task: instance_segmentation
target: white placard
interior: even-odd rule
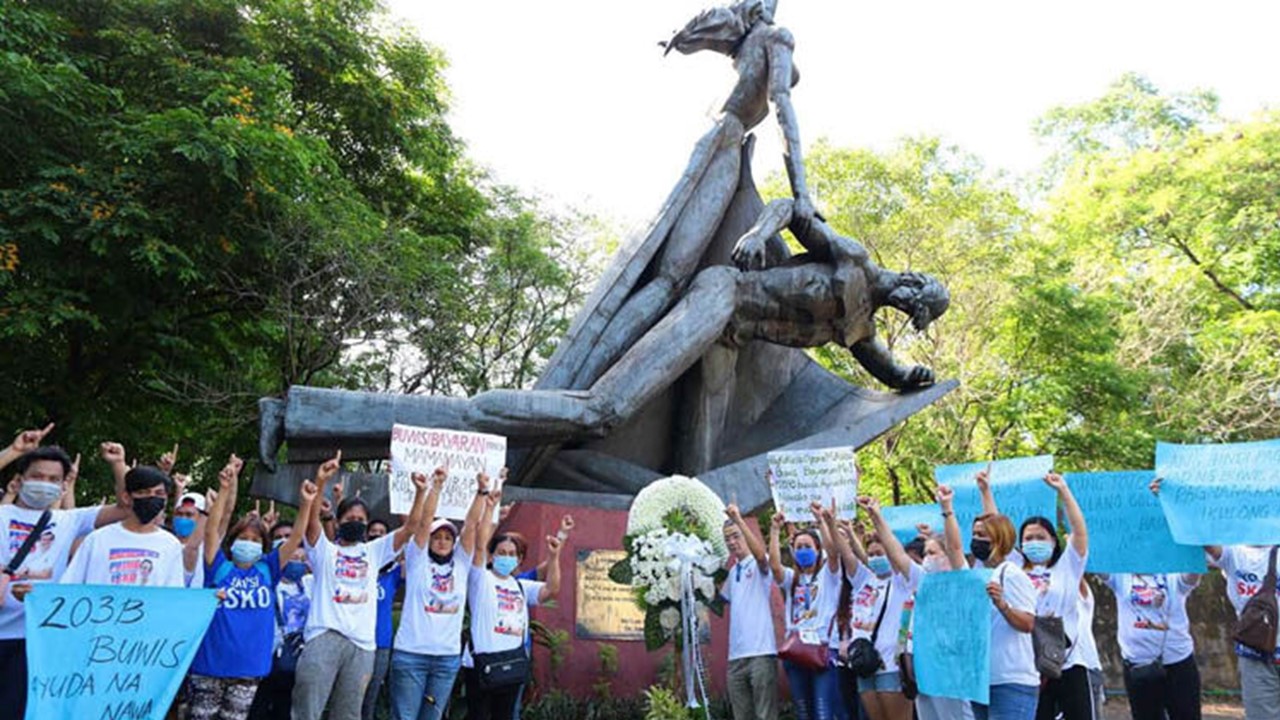
[[[835,499],[838,518],[853,519],[857,513],[856,503],[858,479],[854,448],[846,446],[825,449],[769,452],[767,457],[772,495],[776,509],[793,522],[811,517],[810,504],[816,500],[828,508]]]
[[[389,492],[391,512],[398,515],[410,514],[415,491],[410,475],[416,471],[429,477],[439,467],[447,467],[449,474],[440,499],[437,516],[463,521],[476,493],[476,475],[484,471],[492,480],[491,489],[498,489],[499,474],[506,462],[507,439],[501,436],[461,431],[426,428],[395,424],[391,436],[391,466]]]

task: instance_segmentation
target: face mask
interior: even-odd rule
[[[337,529],[337,536],[339,540],[349,543],[357,543],[362,542],[366,539],[367,525],[364,521],[352,520],[340,524]]]
[[[132,509],[139,522],[145,525],[151,523],[164,509],[167,503],[167,498],[158,496],[150,496],[141,498],[132,498]]]
[[[233,542],[231,546],[231,552],[234,562],[241,565],[251,565],[257,562],[263,556],[262,543],[251,540],[241,539]]]
[[[877,576],[882,577],[888,575],[891,571],[891,565],[887,556],[879,555],[881,556],[870,556],[868,559],[868,568]]]
[[[925,558],[922,565],[924,572],[929,573],[944,572],[948,570],[949,566],[945,558],[938,556],[931,556]]]
[[[518,566],[518,561],[517,557],[508,555],[496,556],[493,560],[493,568],[495,572],[501,576],[510,576]]]
[[[272,544],[273,549],[278,549],[285,543],[285,538],[276,538]]]
[[[23,480],[20,486],[19,495],[24,504],[33,509],[44,510],[52,506],[62,495],[63,490],[61,484],[47,481]]]
[[[173,528],[176,535],[181,538],[187,538],[195,531],[197,524],[196,520],[186,517],[176,517],[173,521]]]
[[[453,556],[452,552],[446,555],[440,555],[428,549],[429,558],[436,564],[441,565],[452,564]]]
[[[305,563],[298,561],[287,562],[283,570],[283,577],[288,580],[295,583],[299,582],[305,575],[307,571]]]
[[[1034,564],[1042,564],[1048,561],[1052,557],[1054,545],[1051,541],[1037,540],[1023,542],[1022,551],[1027,560]]]
[[[973,538],[970,545],[970,550],[974,557],[982,562],[986,562],[991,555],[992,549],[990,540],[985,539]]]
[[[818,554],[816,549],[809,547],[802,547],[795,550],[793,554],[797,564],[802,568],[807,568],[812,566],[817,562]]]

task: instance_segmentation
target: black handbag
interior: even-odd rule
[[[846,666],[856,677],[865,678],[874,676],[883,666],[883,661],[875,645],[879,630],[886,612],[891,592],[892,580],[886,586],[885,598],[883,603],[870,639],[864,638],[858,638],[853,641],[849,649]]]
[[[1280,616],[1276,595],[1277,573],[1277,548],[1272,548],[1269,559],[1269,565],[1261,589],[1242,608],[1234,630],[1234,641],[1266,657],[1270,657],[1275,653],[1277,642],[1277,627]]]
[[[1053,680],[1061,677],[1069,643],[1062,617],[1047,617],[1036,616],[1032,634],[1036,669],[1043,678]]]
[[[501,652],[476,654],[474,658],[478,682],[482,690],[499,690],[516,686],[526,682],[530,674],[530,663],[528,654],[522,643],[520,647]]]

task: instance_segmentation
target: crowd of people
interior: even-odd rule
[[[325,462],[299,490],[299,509],[293,522],[256,510],[234,518],[242,460],[233,455],[219,473],[218,487],[202,494],[185,491],[185,478],[172,472],[177,448],[154,465],[130,465],[120,444],[103,442],[99,453],[113,470],[117,500],[82,509],[74,505],[79,463],[59,447],[40,444],[52,427],[22,432],[0,455],[0,470],[13,479],[0,513],[9,541],[0,547],[0,674],[0,706],[22,718],[29,697],[23,600],[45,582],[215,589],[219,603],[185,679],[177,713],[193,720],[280,719],[372,720],[385,685],[391,715],[398,720],[438,720],[444,716],[459,674],[463,675],[468,719],[516,720],[529,670],[530,608],[557,597],[561,583],[560,552],[574,522],[566,514],[557,533],[546,537],[546,560],[541,566],[521,571],[529,548],[525,537],[499,527],[501,490],[481,473],[467,517],[461,527],[436,515],[447,471],[412,475],[415,494],[411,512],[393,527],[358,497],[343,497],[337,484],[327,493],[340,468],[340,455]],[[404,600],[395,629],[392,601],[402,591]]]
[[[482,473],[463,526],[436,516],[447,471],[412,475],[415,493],[411,511],[393,527],[359,498],[326,492],[339,471],[340,455],[326,461],[300,489],[296,521],[255,510],[234,518],[242,462],[233,454],[207,493],[185,492],[185,478],[172,472],[177,448],[153,466],[129,464],[123,446],[103,442],[99,454],[112,469],[117,500],[81,508],[74,503],[80,458],[40,442],[53,426],[21,433],[0,455],[0,467],[11,480],[0,511],[8,542],[0,546],[0,706],[22,713],[27,700],[24,598],[45,582],[208,588],[217,591],[218,606],[184,682],[183,714],[196,720],[258,718],[370,720],[384,685],[396,720],[440,720],[462,674],[468,719],[517,720],[529,671],[530,608],[557,597],[561,584],[560,551],[574,523],[569,515],[546,541],[547,561],[521,572],[529,548],[523,536],[500,529],[500,493]],[[871,497],[857,499],[870,530],[814,503],[808,523],[774,514],[766,542],[731,504],[723,530],[731,558],[721,593],[730,606],[727,692],[736,720],[775,720],[779,713],[779,659],[787,678],[797,720],[1095,720],[1101,717],[1102,667],[1092,630],[1095,602],[1085,575],[1090,542],[1087,521],[1061,474],[1046,475],[1065,513],[1065,533],[1048,517],[1010,518],[1002,514],[985,472],[975,477],[984,504],[966,549],[949,486],[936,489],[944,526],[902,544]],[[1116,595],[1118,640],[1129,703],[1134,720],[1190,720],[1200,718],[1200,682],[1186,606],[1199,575],[1126,574],[1099,578]],[[914,678],[915,595],[926,574],[977,567],[990,569],[990,690],[987,704],[919,693]],[[1274,547],[1205,547],[1208,562],[1226,576],[1228,596],[1237,613],[1275,579]],[[1280,652],[1269,656],[1239,642],[1236,649],[1247,720],[1280,719]],[[784,642],[778,645],[772,601],[775,586],[782,594]],[[403,595],[398,628],[393,627],[392,599]]]
[[[779,661],[786,675],[797,720],[1100,720],[1104,703],[1102,665],[1093,632],[1095,597],[1085,577],[1089,546],[1088,523],[1063,476],[1051,472],[1043,480],[1056,491],[1065,516],[1066,532],[1060,533],[1054,518],[1011,518],[1001,514],[985,471],[975,477],[983,500],[982,514],[970,521],[971,540],[965,548],[951,488],[939,485],[936,498],[945,523],[941,531],[920,525],[918,537],[904,545],[887,524],[875,499],[861,496],[857,501],[872,527],[835,518],[831,509],[813,504],[811,522],[801,525],[775,513],[765,542],[730,504],[723,533],[733,559],[722,594],[729,605],[728,695],[735,720],[776,720],[779,715]],[[1098,577],[1116,595],[1118,640],[1129,707],[1134,720],[1198,720],[1201,716],[1201,688],[1186,602],[1201,580],[1196,574],[1117,574]],[[924,695],[915,685],[913,647],[915,594],[926,574],[981,567],[990,569],[990,684],[988,704]],[[1238,615],[1274,578],[1275,548],[1249,546],[1205,547],[1208,563],[1225,575],[1228,598]],[[1267,655],[1239,641],[1235,644],[1246,720],[1280,720],[1280,651]],[[771,598],[776,585],[783,597],[782,644],[778,644]]]

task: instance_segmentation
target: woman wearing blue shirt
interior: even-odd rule
[[[280,580],[284,564],[299,547],[316,493],[316,486],[308,481],[301,487],[302,509],[298,517],[303,530],[295,533],[276,550],[270,550],[270,535],[258,515],[247,516],[235,525],[224,539],[220,530],[223,516],[230,511],[231,487],[237,480],[242,461],[233,455],[219,477],[221,488],[205,527],[205,587],[217,589],[220,602],[190,669],[191,720],[242,720],[248,715],[259,681],[271,672],[276,620],[276,587]]]

